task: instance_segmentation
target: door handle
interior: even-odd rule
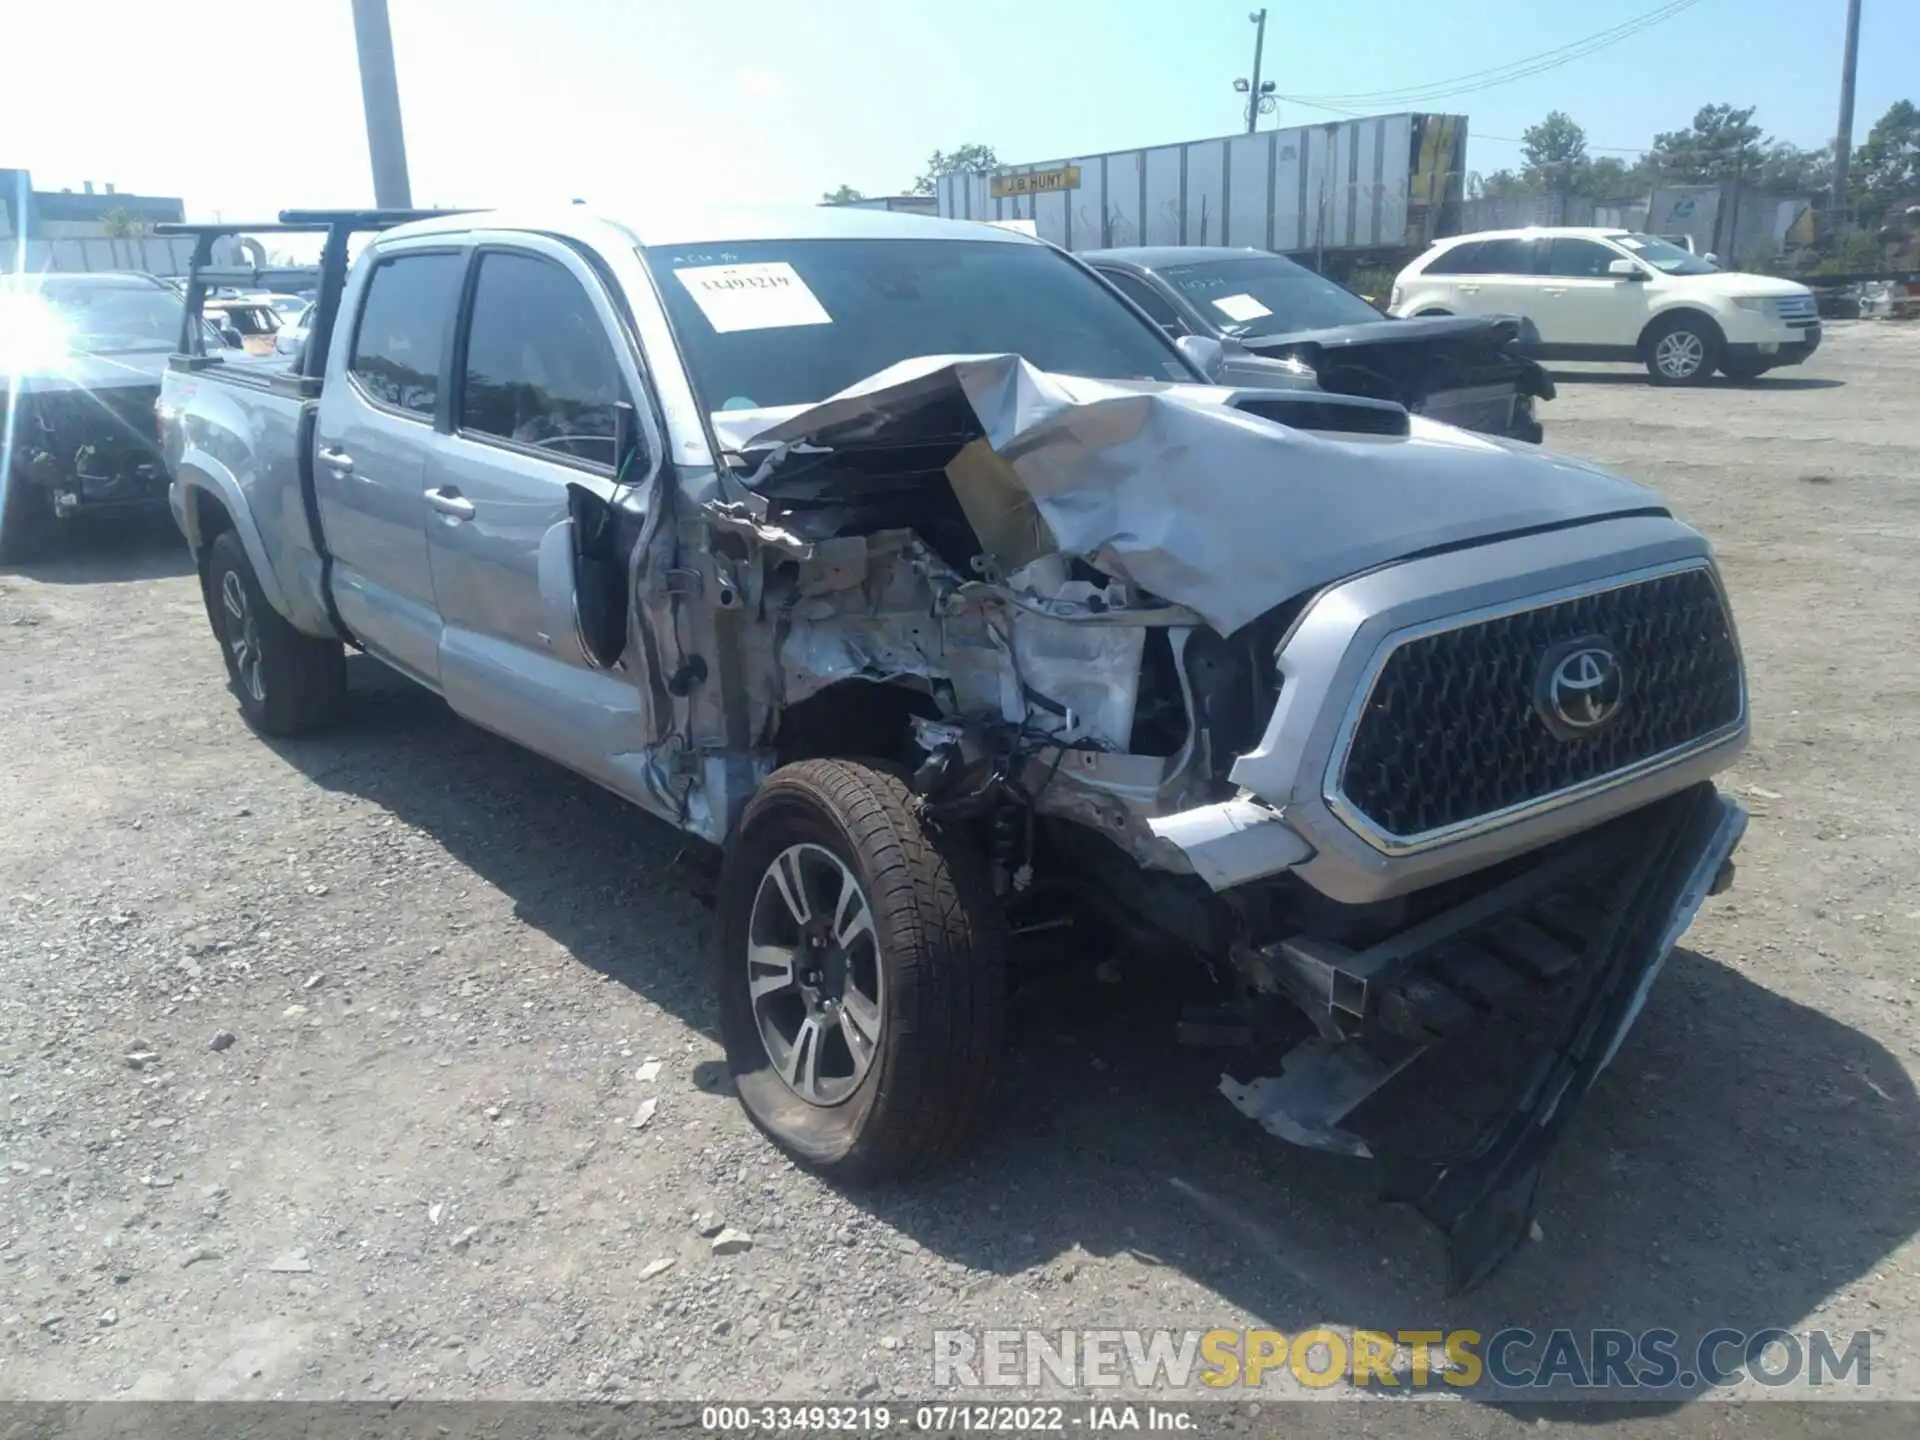
[[[424,492],[425,499],[431,507],[450,518],[463,521],[472,519],[476,512],[472,502],[461,496],[457,488],[449,486],[429,489]]]
[[[1478,294],[1481,287],[1477,285],[1462,285],[1458,287],[1460,293],[1465,294]]]
[[[320,447],[317,452],[317,458],[325,465],[337,473],[346,474],[353,472],[354,463],[350,455],[342,450],[330,447]]]
[[[1567,293],[1566,287],[1543,287],[1542,293],[1551,296],[1560,296]]]

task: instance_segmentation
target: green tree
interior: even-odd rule
[[[1724,103],[1702,106],[1687,129],[1658,133],[1647,159],[1665,183],[1715,183],[1733,180],[1738,173],[1753,173],[1765,137],[1762,128],[1751,121],[1756,107],[1738,109]]]
[[[1819,149],[1804,149],[1785,141],[1772,141],[1757,152],[1756,162],[1748,170],[1748,177],[1765,190],[1805,194],[1824,190],[1830,185],[1832,154],[1831,143]]]
[[[1920,202],[1920,109],[1910,100],[1901,100],[1890,107],[1874,125],[1855,155],[1849,187],[1865,218],[1869,214],[1877,217],[1889,207],[1902,202]]]
[[[1523,132],[1524,178],[1540,190],[1564,194],[1584,188],[1590,165],[1587,155],[1587,142],[1584,130],[1564,112],[1556,110]]]
[[[847,184],[843,183],[835,189],[822,194],[821,203],[830,205],[856,201],[866,198],[861,191]]]
[[[976,143],[968,143],[957,147],[952,153],[935,150],[927,163],[927,170],[915,180],[909,193],[927,195],[935,193],[938,179],[948,174],[963,172],[992,171],[1001,165],[992,146]]]
[[[1605,156],[1594,159],[1588,169],[1586,190],[1596,199],[1615,200],[1646,197],[1659,182],[1644,153],[1630,162],[1618,156]]]
[[[1508,199],[1540,194],[1538,185],[1522,174],[1518,174],[1510,169],[1503,169],[1477,177],[1473,198]]]

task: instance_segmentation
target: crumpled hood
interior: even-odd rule
[[[1272,335],[1239,337],[1239,344],[1259,354],[1288,353],[1305,348],[1354,347],[1479,343],[1494,353],[1521,335],[1522,324],[1518,316],[1431,316],[1399,319],[1383,316],[1377,321]]]
[[[923,467],[983,439],[1045,522],[1060,550],[1197,613],[1224,636],[1284,601],[1389,561],[1527,530],[1630,513],[1666,513],[1654,492],[1581,461],[1415,419],[1410,437],[1335,436],[1296,429],[1233,408],[1237,392],[1209,386],[1104,382],[1041,372],[1014,355],[920,358],[889,367],[841,393],[744,438],[738,449],[768,453],[747,483],[757,486],[790,465],[811,465],[820,449],[899,450]]]
[[[1514,380],[1521,392],[1551,400],[1556,392],[1551,378],[1525,351],[1539,340],[1537,328],[1526,317],[1504,314],[1484,316],[1433,316],[1363,322],[1346,326],[1243,339],[1239,343],[1257,358],[1296,358],[1312,367],[1323,386],[1336,392],[1370,394],[1413,406],[1435,392],[1497,378]]]

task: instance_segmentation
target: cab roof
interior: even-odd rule
[[[379,243],[481,230],[527,230],[585,241],[603,241],[610,227],[644,246],[681,245],[713,242],[817,239],[963,240],[984,243],[1038,245],[1046,242],[983,223],[853,207],[664,205],[657,203],[630,205],[577,205],[544,210],[505,210],[456,213],[410,222],[383,232]]]
[[[1622,227],[1576,226],[1534,226],[1529,227],[1483,231],[1448,237],[1435,242],[1436,248],[1450,248],[1459,244],[1493,239],[1530,238],[1617,238],[1637,233]]]

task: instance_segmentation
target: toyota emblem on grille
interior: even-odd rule
[[[1618,653],[1604,636],[1589,636],[1555,645],[1542,656],[1536,672],[1534,701],[1536,710],[1551,731],[1564,740],[1576,739],[1603,728],[1619,714],[1626,697],[1626,673]]]

